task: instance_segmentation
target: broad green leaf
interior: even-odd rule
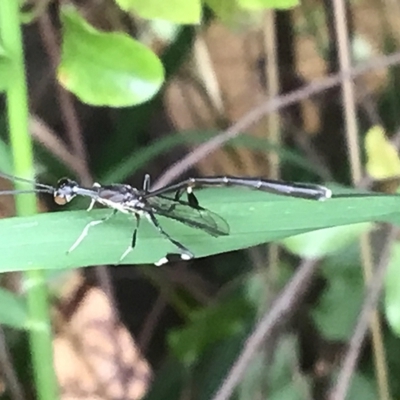
[[[70,6],[65,6],[62,10],[63,40],[61,62],[58,71],[58,79],[64,87],[72,92],[84,102],[92,105],[120,107],[135,105],[146,101],[156,94],[163,82],[164,76],[162,64],[156,55],[142,44],[123,33],[112,33],[100,32],[90,25]]]
[[[287,238],[281,241],[281,244],[289,251],[301,257],[310,258],[320,258],[334,253],[349,245],[358,238],[361,234],[372,227],[372,223],[361,223],[334,227],[306,233]]]
[[[398,156],[396,147],[388,140],[382,127],[378,126],[374,126],[367,132],[365,140],[365,147],[367,155],[367,161],[366,168],[369,174],[375,179],[385,179],[400,175],[400,160]]]
[[[264,8],[273,9],[286,9],[294,7],[299,5],[299,0],[236,0],[239,6],[245,9],[266,9]]]
[[[386,275],[385,286],[385,313],[387,321],[397,336],[400,336],[400,263],[400,243],[396,243],[392,248],[392,252]]]
[[[162,0],[115,0],[118,5],[124,10],[129,11],[145,19],[161,19],[170,21],[181,24],[200,24],[202,8],[200,0],[170,0],[166,1]]]
[[[21,329],[26,329],[28,326],[28,314],[25,299],[5,289],[0,288],[0,324],[9,326],[14,328]]]
[[[259,191],[234,188],[217,188],[196,191],[201,205],[218,214],[230,224],[230,234],[224,237],[214,238],[199,230],[188,227],[176,221],[160,217],[160,223],[170,235],[180,241],[199,257],[240,249],[310,231],[340,225],[346,225],[370,221],[385,221],[400,224],[400,196],[375,194],[334,198],[324,201],[315,201],[274,195]],[[43,269],[70,268],[103,264],[116,264],[130,243],[134,226],[134,218],[123,214],[115,216],[105,223],[91,228],[88,235],[74,251],[67,256],[66,252],[81,233],[86,224],[109,214],[111,210],[94,210],[90,212],[82,211],[74,211],[49,213],[28,217],[7,218],[0,221],[0,272],[33,269],[39,267]],[[123,260],[123,264],[137,264],[154,263],[167,253],[176,251],[175,247],[159,234],[144,217],[140,227],[136,248]],[[360,193],[349,189],[346,193]]]

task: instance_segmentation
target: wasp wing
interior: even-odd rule
[[[229,234],[229,225],[222,217],[202,207],[198,206],[194,207],[185,201],[173,199],[165,196],[148,197],[146,200],[146,204],[145,211],[149,211],[162,216],[176,220],[194,228],[200,229],[215,237],[227,235]]]

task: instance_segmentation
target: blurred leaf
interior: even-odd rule
[[[365,375],[357,371],[353,375],[349,391],[346,396],[346,400],[362,399],[363,400],[375,400],[379,398],[374,381],[370,379]]]
[[[312,310],[311,315],[319,329],[325,337],[330,340],[338,340],[347,341],[353,332],[354,325],[362,303],[364,291],[364,282],[360,268],[338,268],[333,264],[324,264],[321,268],[322,273],[327,280],[327,287],[321,297],[316,307]]]
[[[274,354],[273,362],[269,368],[269,372],[268,376],[270,380],[269,386],[271,395],[267,397],[273,400],[277,400],[281,399],[290,400],[303,400],[312,398],[311,390],[311,386],[306,377],[300,373],[299,350],[298,341],[294,335],[283,335],[278,342]]]
[[[245,295],[250,304],[252,304],[255,309],[264,309],[269,306],[273,296],[275,295],[266,284],[266,274],[264,270],[259,270],[261,271],[253,272],[247,277],[245,289]],[[281,270],[279,267],[279,275],[276,280],[281,277],[281,271],[286,272],[284,265]],[[290,276],[292,275],[292,271],[290,271]]]
[[[201,400],[209,400],[213,398],[225,379],[228,372],[237,358],[238,354],[242,351],[244,342],[249,332],[243,331],[223,341],[219,342],[208,350],[198,362],[194,373],[192,379],[194,383],[196,394],[197,394],[196,399]]]
[[[190,317],[191,321],[186,327],[173,330],[169,336],[169,345],[176,357],[186,365],[192,364],[201,357],[207,347],[216,342],[235,335],[237,333],[242,331],[244,327],[244,318],[251,313],[251,309],[246,300],[242,297],[238,297],[221,302],[217,305],[194,311]]]
[[[391,328],[396,335],[400,337],[400,243],[396,242],[392,247],[392,251],[385,282],[385,300],[384,305],[386,318]]]
[[[326,260],[327,260],[329,264],[335,264],[335,268],[340,269],[346,269],[350,267],[354,267],[355,265],[360,266],[361,261],[360,254],[360,245],[358,241],[353,241],[348,247],[344,249],[340,252],[334,253],[332,255],[328,255]],[[369,235],[372,237],[379,231],[374,229],[370,231]]]
[[[238,14],[243,12],[238,5],[236,1],[228,0],[205,0],[205,2],[211,9],[220,20],[225,23],[229,23],[233,20],[237,18]]]
[[[286,9],[294,7],[299,5],[299,0],[236,0],[239,6],[245,9],[262,9],[266,8],[271,9]]]
[[[370,223],[360,223],[351,225],[339,226],[306,233],[286,238],[280,242],[286,249],[300,257],[309,258],[321,258],[339,251],[353,242],[364,232],[370,229],[374,225]]]
[[[217,17],[226,25],[232,29],[236,31],[239,29],[244,30],[252,28],[256,26],[261,26],[262,22],[262,14],[255,10],[245,9],[241,7],[235,0],[205,0],[205,2],[210,8]]]
[[[163,82],[164,76],[162,64],[156,55],[142,44],[123,33],[110,33],[100,32],[86,22],[72,6],[64,6],[62,10],[63,40],[61,62],[58,71],[58,77],[61,84],[76,95],[84,102],[92,105],[120,107],[135,105],[146,101],[156,94]]]
[[[138,15],[142,18],[149,19],[160,19],[182,24],[200,24],[202,8],[200,0],[170,0],[166,1],[162,0],[115,0],[118,5],[124,10],[129,11]]]
[[[154,377],[148,391],[142,400],[179,399],[181,394],[185,387],[185,385],[190,378],[189,373],[189,369],[185,367],[175,359],[167,359],[162,366],[158,369],[157,373]]]
[[[28,328],[28,314],[25,299],[20,297],[13,293],[5,289],[0,288],[0,324],[9,326],[18,329],[24,329]]]
[[[306,378],[300,374],[298,341],[294,335],[281,335],[277,340],[272,357],[271,363],[267,363],[267,360],[262,352],[258,353],[251,363],[238,390],[238,399],[243,400],[259,398],[261,393],[268,387],[268,399],[275,400],[303,400],[311,398],[311,394],[310,385]]]
[[[367,172],[375,179],[385,179],[400,175],[400,160],[398,156],[396,147],[392,144],[390,142],[385,135],[385,132],[383,128],[379,126],[374,126],[367,132],[365,140],[365,146],[368,160],[366,166]]]
[[[237,400],[243,400],[261,398],[260,394],[264,392],[263,391],[268,384],[268,387],[270,382],[271,381],[267,380],[269,370],[266,364],[266,359],[265,355],[263,351],[260,351],[255,354],[245,372],[240,384],[237,389]],[[268,399],[271,393],[268,389]]]
[[[391,387],[392,393],[397,395],[400,391],[400,379],[399,381],[398,376],[400,369],[400,340],[398,336],[389,334],[384,334],[384,345],[386,357],[386,362],[388,366],[388,378]],[[371,370],[370,377],[376,377]]]
[[[258,398],[263,391],[268,387],[268,399],[281,400],[279,399],[292,400],[303,400],[311,398],[311,392],[308,380],[300,374],[298,347],[298,343],[294,335],[281,335],[277,340],[272,357],[272,361],[269,365],[266,359],[262,352],[259,352],[253,359],[238,390],[238,399],[253,399]]]
[[[394,195],[371,194],[357,195],[358,190],[346,189],[345,193],[355,193],[355,196],[333,198],[326,201],[315,201],[275,195],[259,191],[236,188],[215,188],[196,191],[200,204],[216,213],[226,220],[230,226],[230,234],[224,237],[214,238],[201,231],[166,218],[158,218],[164,229],[173,237],[179,240],[199,257],[236,250],[314,230],[339,225],[345,225],[369,221],[382,221],[400,224],[400,196]],[[110,214],[110,210],[54,212],[27,217],[8,218],[0,220],[0,272],[32,269],[40,265],[42,269],[52,269],[69,268],[102,264],[116,264],[131,242],[134,223],[134,217],[120,213],[103,224],[93,227],[79,246],[71,254],[65,254],[88,223]],[[140,227],[137,244],[134,250],[123,260],[122,264],[143,264],[156,262],[167,253],[176,252],[176,248],[164,238],[144,219]]]

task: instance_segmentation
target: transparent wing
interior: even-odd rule
[[[194,207],[185,201],[172,199],[164,196],[155,196],[146,199],[146,203],[152,212],[178,221],[189,226],[202,230],[213,236],[221,236],[229,234],[229,225],[222,217],[208,210],[201,207]]]

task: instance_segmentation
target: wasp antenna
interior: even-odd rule
[[[46,190],[50,191],[50,189],[53,193],[54,189],[52,186],[40,183],[38,183],[33,180],[23,178],[4,173],[5,172],[0,172],[0,177],[1,177],[8,180],[13,182],[16,181],[28,183],[33,184],[38,188],[46,189]],[[37,189],[34,191],[38,191]]]
[[[0,191],[0,195],[16,195],[23,194],[42,193],[48,193],[52,194],[54,192],[46,189],[37,188],[39,189],[25,190],[8,190]]]

